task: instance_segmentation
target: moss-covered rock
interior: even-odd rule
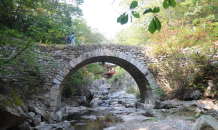
[[[47,112],[41,107],[35,107],[35,112],[43,117],[46,121],[47,122],[51,121],[50,120],[50,114]]]
[[[5,129],[16,126],[23,123],[27,118],[26,114],[25,113],[22,108],[23,107],[25,107],[21,104],[23,104],[22,100],[16,97],[14,98],[16,99],[12,98],[0,94],[0,116],[1,114],[0,123],[0,129]]]

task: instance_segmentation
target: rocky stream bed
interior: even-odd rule
[[[16,102],[12,104],[6,104],[9,106],[5,106],[6,110],[0,109],[1,117],[0,130],[218,130],[218,103],[214,100],[210,99],[186,101],[181,101],[176,99],[172,100],[161,101],[157,100],[151,104],[144,104],[139,102],[136,98],[134,94],[128,94],[120,88],[112,89],[109,84],[105,83],[100,85],[94,85],[90,86],[90,92],[86,91],[83,96],[74,96],[70,99],[63,99],[62,106],[57,112],[52,115],[50,115],[48,108],[49,101],[46,99],[50,98],[46,95],[33,96],[30,100],[26,100],[22,105],[17,104]],[[2,98],[5,104],[10,100],[12,103],[13,99]],[[92,100],[88,100],[87,96],[92,96]]]

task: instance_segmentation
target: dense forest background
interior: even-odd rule
[[[7,87],[3,87],[7,89],[12,87],[10,86],[18,86],[22,89],[25,94],[34,93],[38,90],[36,90],[47,78],[44,73],[44,69],[52,68],[56,66],[53,62],[48,65],[44,65],[37,60],[37,57],[41,56],[45,56],[49,59],[49,55],[43,54],[45,53],[38,54],[34,51],[36,47],[35,48],[34,44],[54,45],[66,45],[65,37],[75,31],[75,40],[77,45],[88,44],[95,44],[110,43],[107,39],[95,29],[88,26],[86,20],[82,18],[82,11],[79,6],[85,1],[81,0],[66,1],[58,0],[2,0],[0,3],[0,38],[1,36],[0,45],[0,52],[1,56],[0,61],[0,73],[5,77],[12,75],[18,79],[15,83],[10,83]],[[75,72],[76,78],[75,83],[81,83],[87,73],[92,72],[94,77],[94,72],[93,66],[95,66],[94,68],[99,69],[98,64],[93,64],[86,66],[88,67],[87,72],[83,71],[82,67],[76,74]],[[1,82],[7,79],[2,78]]]
[[[177,91],[176,93],[178,98],[182,98],[187,91],[192,92],[197,89],[204,93],[205,87],[209,80],[213,80],[214,85],[218,86],[217,50],[218,48],[218,0],[178,0],[175,7],[165,7],[165,2],[169,0],[160,1],[158,0],[150,0],[146,1],[142,0],[138,0],[138,4],[133,10],[129,5],[133,4],[132,0],[123,0],[121,4],[131,20],[132,22],[131,27],[124,29],[119,33],[117,35],[115,40],[116,44],[129,45],[140,45],[150,47],[152,51],[151,52],[154,57],[158,59],[158,63],[154,63],[150,64],[153,69],[154,74],[162,73],[170,87]],[[161,28],[155,30],[151,30],[152,19],[156,19],[157,18],[160,20]],[[165,95],[161,88],[159,94]],[[156,24],[154,28],[158,28],[159,24]],[[215,96],[218,92],[218,91],[214,90]],[[125,16],[123,16],[124,23],[125,25]],[[138,13],[139,17],[134,15]],[[168,1],[173,2],[174,0],[170,0]],[[119,23],[123,24],[122,21]],[[132,11],[136,12],[135,14]]]

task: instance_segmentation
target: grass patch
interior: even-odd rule
[[[147,120],[150,122],[155,122],[159,120],[155,118],[151,118]]]

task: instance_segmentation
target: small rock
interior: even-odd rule
[[[147,111],[144,113],[141,114],[148,117],[154,117],[154,115],[151,111]]]
[[[26,120],[23,124],[18,125],[18,128],[21,130],[33,130],[33,129]]]
[[[57,113],[56,111],[57,118],[60,123],[61,119],[62,121],[63,115],[62,111],[58,111]]]
[[[35,113],[33,112],[29,112],[28,114],[32,119],[35,115]]]

